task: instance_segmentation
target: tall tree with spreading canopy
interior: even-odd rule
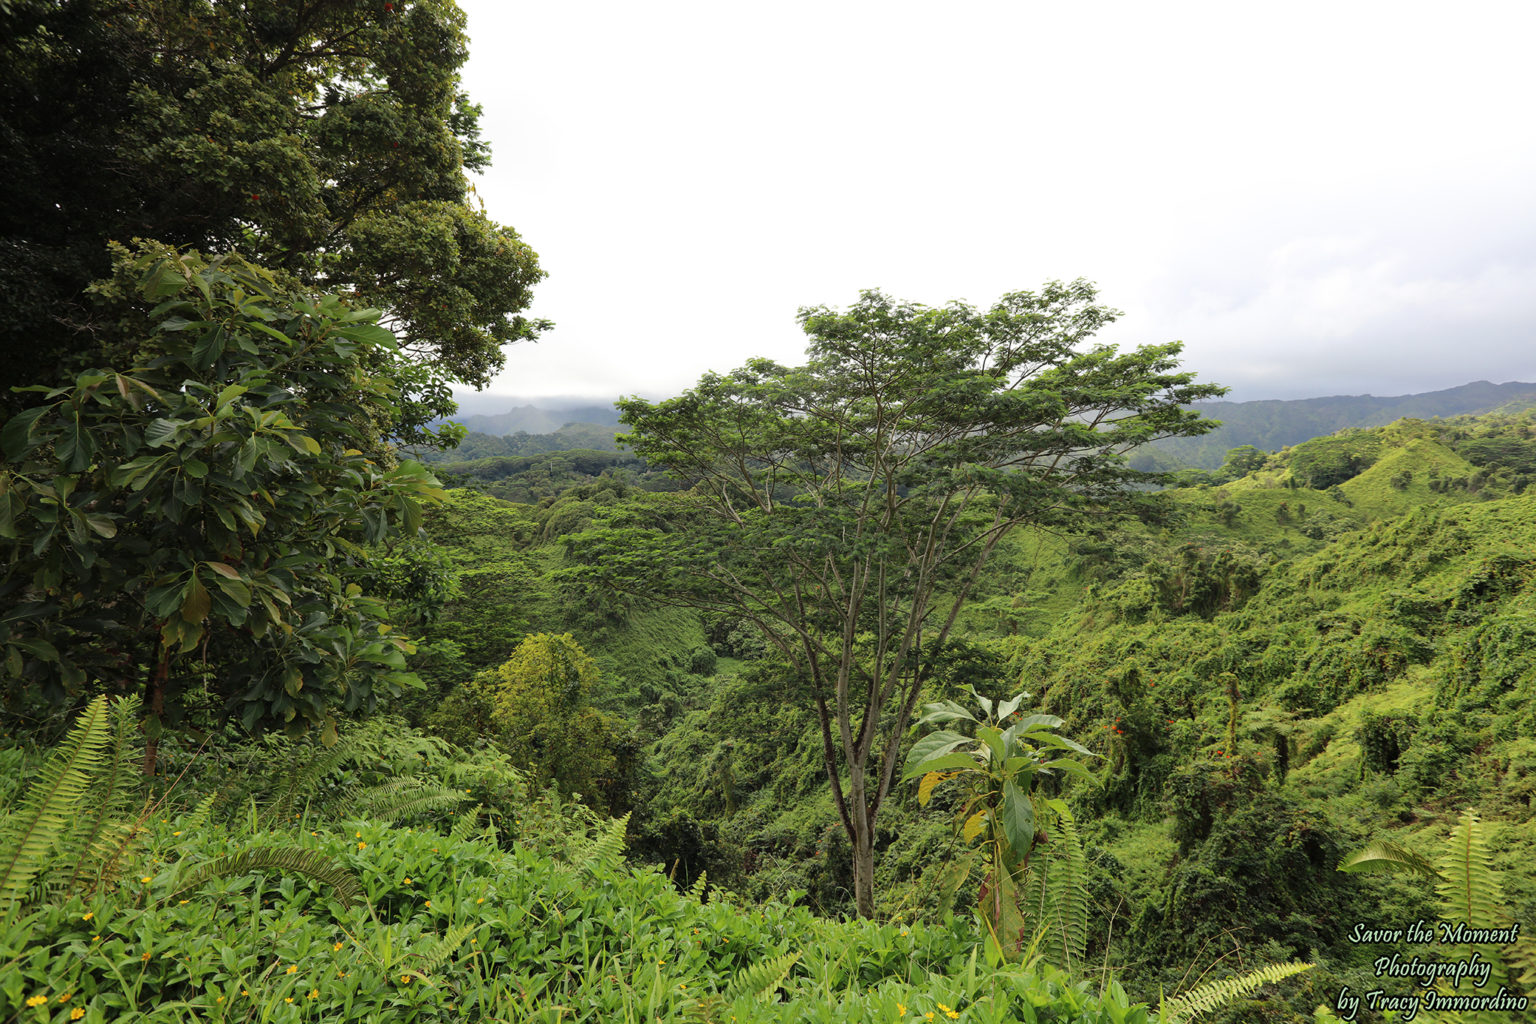
[[[856,910],[873,914],[875,820],[897,774],[899,748],[928,675],[925,659],[942,649],[985,564],[1004,536],[1021,525],[1065,530],[1144,509],[1153,498],[1128,486],[1150,478],[1125,466],[1124,453],[1155,438],[1202,433],[1215,425],[1183,407],[1226,391],[1177,371],[1178,342],[1128,351],[1084,343],[1119,314],[1095,303],[1095,288],[1080,280],[1007,295],[986,312],[958,303],[932,309],[868,291],[848,311],[804,308],[798,317],[810,340],[807,365],[793,369],[759,359],[728,375],[707,374],[691,392],[657,404],[634,398],[619,403],[633,449],[692,486],[683,496],[658,496],[651,521],[572,537],[568,543],[589,563],[593,583],[727,612],[755,625],[785,660],[795,680],[785,698],[810,701],[819,717],[825,767],[839,817],[852,843]]]
[[[412,541],[421,523],[420,503],[441,497],[436,481],[416,462],[393,464],[369,450],[397,417],[396,344],[373,310],[354,310],[337,298],[287,294],[270,273],[228,253],[213,260],[151,247],[120,265],[158,329],[142,346],[151,358],[135,367],[89,369],[60,387],[34,386],[22,394],[33,403],[0,431],[0,692],[9,708],[28,713],[105,692],[145,696],[148,767],[153,767],[160,730],[233,718],[248,728],[318,729],[332,739],[340,713],[371,711],[381,694],[419,683],[404,662],[414,648],[387,623],[385,600],[419,584],[393,584],[376,557],[386,544]]]
[[[8,191],[0,210],[0,348],[8,354],[0,374],[0,418],[21,408],[10,386],[59,382],[90,366],[126,365],[123,349],[138,339],[120,323],[121,301],[86,287],[110,273],[108,242],[142,238],[216,254],[231,249],[313,291],[340,294],[384,311],[384,323],[420,361],[400,398],[413,413],[397,425],[412,440],[428,420],[451,411],[450,380],[483,386],[502,364],[501,345],[535,336],[544,325],[523,316],[541,272],[535,253],[511,230],[485,217],[463,172],[487,167],[490,153],[478,135],[479,110],[459,88],[459,69],[467,57],[464,17],[452,0],[312,0],[238,4],[199,0],[12,0],[0,6],[0,176]]]

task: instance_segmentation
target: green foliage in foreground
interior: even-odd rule
[[[191,812],[149,811],[134,828],[142,842],[131,872],[102,886],[28,895],[0,925],[0,1012],[10,1019],[74,1021],[299,1020],[473,1021],[1036,1021],[1147,1024],[1150,1015],[1109,980],[1100,991],[1047,967],[1031,972],[983,956],[974,923],[950,917],[932,926],[834,922],[774,903],[749,909],[699,884],[680,894],[657,869],[637,871],[622,865],[623,820],[592,829],[580,813],[546,815],[507,850],[470,815],[439,820],[448,830],[401,828],[376,819],[341,820],[302,812],[284,831],[263,828],[256,809],[218,821],[207,797]],[[37,777],[21,811],[5,814],[6,825],[48,819],[35,809],[73,807],[80,793],[55,793],[61,758],[80,782],[98,779],[101,766],[81,758],[76,735]],[[376,732],[370,759],[386,773],[408,769],[423,745],[408,734]],[[104,745],[105,702],[98,701],[81,725],[98,751],[127,744],[124,735]],[[427,744],[454,765],[467,755]],[[315,789],[317,812],[328,800]]]

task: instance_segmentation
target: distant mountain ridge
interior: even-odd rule
[[[1165,439],[1148,445],[1138,451],[1132,463],[1142,469],[1219,468],[1228,449],[1248,444],[1269,452],[1344,429],[1380,426],[1404,417],[1427,418],[1514,411],[1536,405],[1536,383],[1475,381],[1461,386],[1426,393],[1381,397],[1368,395],[1332,396],[1306,399],[1202,402],[1192,406],[1204,415],[1222,421],[1223,426],[1202,437]],[[572,424],[590,424],[606,428],[618,427],[620,415],[613,405],[598,398],[545,400],[510,398],[516,405],[500,413],[454,417],[470,431],[502,438],[517,434],[554,435]],[[561,449],[562,443],[557,440],[536,446],[540,451]],[[582,447],[613,448],[610,441],[597,446],[583,437]]]
[[[1205,469],[1219,469],[1227,450],[1247,443],[1269,452],[1343,429],[1381,426],[1406,416],[1423,419],[1519,410],[1536,404],[1536,383],[1477,381],[1456,387],[1427,393],[1385,397],[1365,395],[1320,397],[1307,399],[1196,403],[1191,407],[1224,425],[1201,437],[1164,439],[1145,446],[1133,461],[1141,468],[1171,468],[1185,465]]]
[[[583,423],[607,427],[619,425],[618,413],[612,404],[603,404],[543,406],[530,403],[516,406],[502,413],[453,417],[454,421],[461,423],[470,431],[497,436],[504,436],[522,432],[533,434],[551,434],[570,424]]]

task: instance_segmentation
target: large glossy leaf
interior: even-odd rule
[[[194,572],[190,581],[183,592],[183,599],[180,609],[181,618],[189,623],[200,623],[208,614],[211,607],[211,599],[206,589]]]
[[[1004,784],[1002,805],[1000,809],[1000,816],[1005,836],[1016,857],[1026,856],[1033,846],[1035,833],[1035,815],[1033,805],[1027,795],[1011,780]]]
[[[18,461],[28,452],[35,442],[34,429],[39,419],[52,410],[55,406],[46,405],[27,410],[11,418],[0,432],[0,444],[8,460]]]
[[[962,828],[962,836],[965,842],[972,842],[981,832],[985,826],[987,817],[987,811],[976,811],[967,818]]]
[[[920,763],[911,767],[903,777],[903,781],[934,771],[971,770],[980,767],[975,758],[968,753],[954,752],[928,758]]]
[[[938,730],[924,736],[914,744],[905,762],[907,769],[902,781],[912,778],[921,773],[914,770],[914,766],[921,764],[928,759],[948,752],[969,741],[968,737],[948,731]]]
[[[1007,752],[1002,730],[989,726],[981,726],[976,731],[976,736],[984,747],[993,764],[1001,766],[1006,762]]]
[[[1043,734],[1032,738],[1043,745],[1063,749],[1070,750],[1077,753],[1093,757],[1103,757],[1069,738],[1055,734]]]
[[[1015,713],[1024,700],[1028,699],[1029,693],[1020,691],[1020,693],[1009,699],[1001,704],[998,709],[998,716],[999,720],[1004,720],[1009,716]]]
[[[924,705],[925,713],[918,721],[918,725],[938,724],[960,720],[976,721],[975,717],[963,707],[954,701],[946,700],[941,702]]]

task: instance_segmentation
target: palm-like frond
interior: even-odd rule
[[[232,878],[259,871],[299,874],[329,886],[336,899],[349,908],[361,898],[361,889],[357,879],[345,866],[316,850],[293,847],[259,848],[217,858],[194,869],[167,899],[179,898],[196,891],[209,881],[218,878]]]
[[[21,898],[29,891],[35,878],[47,866],[49,854],[68,829],[75,810],[103,760],[103,752],[112,736],[106,696],[95,698],[81,714],[67,737],[50,754],[17,809],[8,815],[0,832],[0,905],[7,905]]]
[[[1180,996],[1163,1002],[1158,1017],[1160,1024],[1180,1024],[1202,1013],[1210,1012],[1236,999],[1242,998],[1266,984],[1272,984],[1310,969],[1316,965],[1309,963],[1294,961],[1286,963],[1274,964],[1238,977],[1219,980],[1202,985]]]
[[[630,815],[626,814],[622,818],[611,821],[576,859],[575,866],[590,872],[600,870],[611,870],[617,867],[622,860],[625,843],[626,831]]]
[[[423,977],[429,976],[445,963],[463,943],[478,927],[474,924],[465,924],[449,930],[443,935],[428,940],[420,951],[413,953],[413,969]]]
[[[468,799],[467,795],[459,791],[429,784],[411,776],[355,791],[341,806],[341,817],[363,816],[391,822],[416,816],[426,812],[448,810],[457,807]]]
[[[347,736],[328,748],[313,742],[289,743],[288,756],[278,763],[282,766],[277,795],[269,804],[264,817],[269,827],[276,827],[287,823],[297,807],[312,795],[326,776],[336,769],[352,754],[356,741]]]
[[[802,955],[799,951],[793,951],[783,955],[756,963],[739,973],[724,993],[724,998],[729,1001],[744,997],[749,997],[765,1003],[786,979]]]
[[[1089,918],[1086,857],[1071,813],[1058,812],[1052,830],[1052,842],[1041,849],[1032,860],[1021,890],[1021,909],[1033,937],[1032,944],[1049,963],[1069,970],[1081,963],[1085,952]]]
[[[109,708],[109,738],[100,768],[91,779],[91,801],[81,812],[59,846],[70,855],[61,858],[49,874],[48,885],[66,892],[88,891],[112,876],[141,833],[129,819],[136,806],[142,810],[143,775],[141,771],[138,718],[141,702],[135,695],[115,701]]]
[[[1370,844],[1345,860],[1339,867],[1339,871],[1354,873],[1387,871],[1392,870],[1409,871],[1438,879],[1443,876],[1428,859],[1413,851],[1390,841],[1380,840]]]
[[[1485,830],[1477,814],[1470,809],[1464,812],[1439,862],[1439,875],[1442,880],[1436,889],[1441,899],[1444,919],[1453,923],[1461,922],[1472,928],[1498,928],[1502,922],[1503,895],[1487,849]]]

